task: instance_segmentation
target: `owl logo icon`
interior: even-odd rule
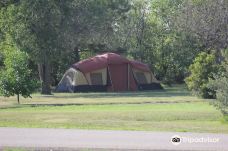
[[[177,135],[173,135],[175,136],[172,136],[171,140],[172,144],[177,145],[179,145],[181,142],[181,137]]]

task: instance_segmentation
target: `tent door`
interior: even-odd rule
[[[128,89],[128,64],[115,65],[111,64],[110,66],[109,64],[109,71],[112,84],[111,92],[112,91],[127,91]]]

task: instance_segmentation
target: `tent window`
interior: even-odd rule
[[[92,85],[103,85],[102,74],[103,73],[91,73],[90,76]]]
[[[136,78],[138,83],[141,84],[147,84],[148,83],[144,73],[142,72],[136,72]]]

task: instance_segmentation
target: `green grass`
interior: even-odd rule
[[[93,148],[94,149],[86,148],[79,148],[77,149],[69,148],[63,147],[65,148],[59,147],[61,148],[57,147],[57,148],[48,147],[44,148],[46,147],[35,147],[37,148],[31,147],[24,148],[20,147],[5,147],[0,150],[2,151],[53,151],[51,150],[58,151],[118,151],[115,149],[107,149],[103,148],[105,149],[101,148],[97,149]]]
[[[22,148],[15,148],[7,147],[2,150],[4,151],[29,151]]]
[[[191,96],[189,92],[182,86],[178,86],[180,87],[170,87],[163,91],[155,91],[135,92],[113,93],[59,93],[55,93],[55,94],[51,96],[47,96],[38,94],[34,94],[32,95],[32,99],[28,98],[28,99],[21,98],[21,100],[22,104],[31,105],[37,104],[38,105],[43,105],[47,104],[56,105],[61,105],[72,104],[76,105],[107,104],[133,104],[156,103],[165,103],[192,102],[196,102],[203,101],[205,100],[201,99]],[[5,98],[0,96],[0,108],[2,107],[6,107],[17,104],[16,99],[16,97]]]
[[[170,131],[193,132],[203,132],[224,133],[228,133],[228,126],[226,118],[220,112],[210,105],[208,101],[191,96],[189,92],[182,86],[178,86],[176,87],[168,88],[164,91],[154,91],[126,93],[98,93],[56,94],[52,96],[42,96],[38,94],[34,94],[32,99],[22,99],[22,105],[15,105],[15,98],[6,98],[0,97],[0,127],[35,127],[58,128],[70,128],[93,129],[133,130],[158,131]]]

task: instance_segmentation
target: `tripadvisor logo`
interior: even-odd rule
[[[218,143],[220,139],[219,138],[205,137],[181,137],[177,135],[175,135],[171,137],[171,141],[173,145],[179,145],[181,143],[191,143],[189,144],[194,143]]]
[[[177,145],[179,145],[181,142],[181,137],[177,135],[173,135],[175,136],[172,136],[171,140],[172,144]]]

